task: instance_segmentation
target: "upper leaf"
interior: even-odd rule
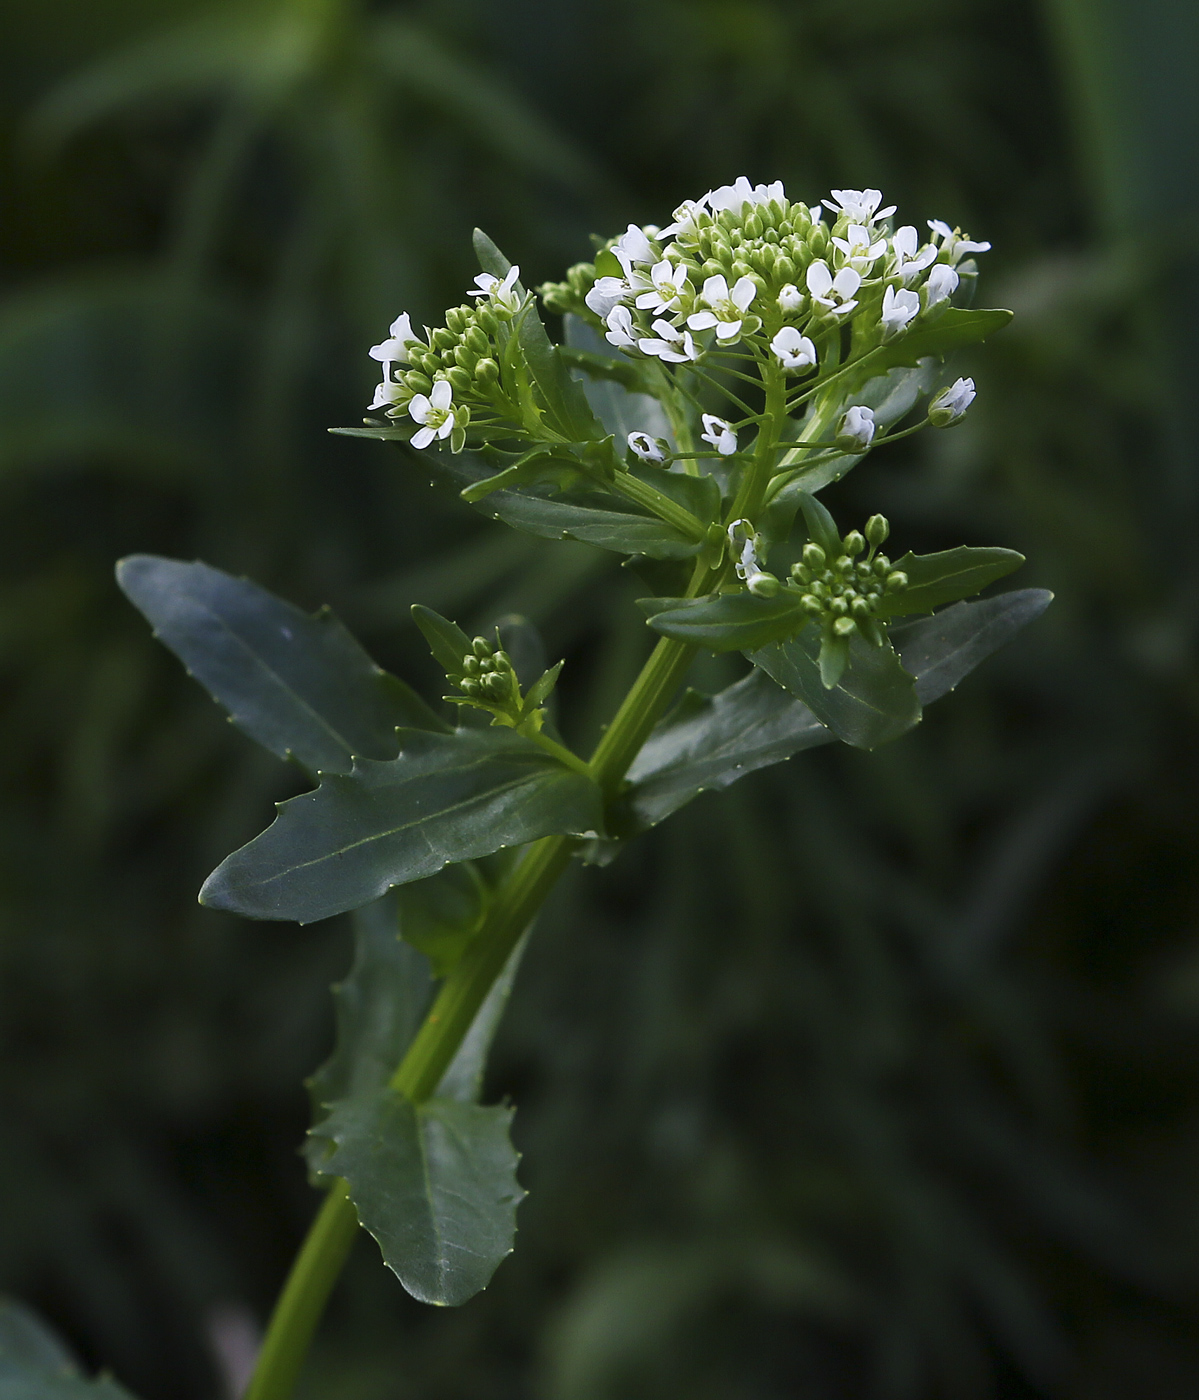
[[[938,607],[973,595],[1024,564],[1024,556],[1015,551],[996,547],[978,548],[961,546],[950,550],[921,556],[908,553],[894,564],[894,569],[907,574],[908,586],[901,592],[884,595],[879,607],[880,615],[886,617],[933,611]]]
[[[1014,313],[1005,309],[969,309],[950,306],[946,308],[934,321],[920,326],[901,336],[872,354],[870,363],[873,373],[882,367],[901,366],[917,366],[921,360],[930,357],[943,358],[955,351],[981,341],[1009,323]]]
[[[311,922],[367,904],[391,887],[431,875],[447,865],[556,833],[581,834],[600,829],[601,811],[598,789],[586,778],[513,731],[488,728],[441,735],[413,730],[401,731],[402,751],[392,762],[358,761],[350,776],[328,775],[317,790],[282,803],[274,825],[223,861],[201,890],[200,902],[251,917]]]
[[[80,1375],[73,1357],[63,1343],[39,1317],[15,1300],[0,1297],[0,1400],[132,1400],[130,1393],[111,1378],[88,1379]]]
[[[788,642],[775,643],[750,653],[750,660],[800,699],[843,741],[853,746],[870,749],[898,737],[920,721],[921,711],[913,680],[890,645],[872,646],[855,633],[849,644],[849,664],[833,687],[824,687],[820,667],[821,633],[810,627]]]
[[[146,554],[123,559],[117,569],[118,584],[153,625],[155,632],[246,733],[280,757],[293,756],[309,773],[349,773],[355,758],[389,759],[398,752],[397,725],[443,731],[449,729],[407,685],[380,669],[328,609],[312,616],[257,586],[199,562],[187,563]]]
[[[578,316],[568,313],[564,318],[564,332],[567,346],[572,350],[590,355],[593,374],[586,373],[586,364],[575,370],[591,408],[607,432],[612,434],[622,451],[631,432],[646,432],[650,437],[664,439],[674,450],[676,446],[667,416],[660,402],[649,394],[631,391],[615,379],[604,362],[612,360],[612,349],[595,330]],[[630,370],[644,374],[632,361],[626,361]],[[606,375],[598,372],[606,367],[609,371]]]
[[[452,1099],[432,1099],[416,1108],[398,1092],[385,1088],[371,1095],[337,1104],[318,1131],[335,1145],[319,1167],[324,1174],[345,1177],[361,1223],[378,1241],[385,1261],[413,1297],[428,1303],[455,1306],[465,1302],[486,1286],[501,1261],[511,1251],[515,1232],[515,1212],[524,1194],[515,1176],[518,1157],[507,1134],[513,1111],[503,1107],[486,1108]]]
[[[648,625],[660,634],[717,652],[738,650],[749,651],[794,634],[809,620],[800,603],[800,595],[790,590],[784,590],[772,598],[761,598],[746,591],[710,595],[697,598],[649,598],[638,600],[638,605],[646,612]]]

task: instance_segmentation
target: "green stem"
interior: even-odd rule
[[[551,836],[528,845],[493,898],[483,926],[442,986],[431,1009],[390,1082],[392,1087],[416,1104],[432,1097],[496,978],[568,864],[575,844],[569,836]],[[340,1180],[331,1189],[299,1253],[273,1313],[259,1359],[243,1400],[288,1400],[330,1292],[357,1234],[358,1219],[345,1182]],[[608,797],[615,793],[630,763],[669,702],[696,651],[685,643],[664,639],[657,644],[598,745],[587,768]],[[686,596],[693,596],[717,586],[722,572],[697,564]]]

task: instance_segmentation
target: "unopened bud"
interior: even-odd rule
[[[844,536],[843,547],[847,555],[852,557],[862,552],[866,544],[864,536],[859,532],[855,530]]]
[[[840,637],[847,637],[853,634],[857,628],[857,624],[853,618],[847,616],[837,617],[833,624],[833,630],[834,634]]]
[[[891,593],[903,591],[908,585],[908,576],[903,571],[896,571],[888,575],[886,579],[886,590]]]
[[[868,519],[865,529],[866,538],[873,547],[877,548],[889,538],[890,528],[888,520],[880,514],[875,514]]]
[[[428,394],[432,388],[432,380],[426,375],[418,371],[410,371],[403,376],[402,383],[414,393]]]
[[[466,676],[474,676],[478,674],[480,667],[479,659],[474,654],[468,654],[464,657],[463,664],[463,671]]]
[[[484,358],[479,361],[475,368],[475,382],[485,389],[499,382],[499,368],[497,362],[491,358]]]
[[[476,657],[483,658],[490,658],[492,655],[492,648],[485,638],[480,636],[476,636],[471,643],[473,652]]]
[[[473,388],[473,375],[459,364],[455,364],[446,371],[444,376],[450,383],[455,391],[460,394],[467,394]]]
[[[476,325],[470,327],[465,336],[465,344],[478,356],[486,356],[490,349],[490,342],[487,335]]]
[[[811,594],[805,594],[801,599],[801,605],[806,612],[813,616],[820,616],[824,610],[821,600]]]
[[[826,568],[827,557],[824,550],[820,545],[813,542],[806,545],[803,550],[803,561],[810,568],[817,571]]]
[[[931,425],[940,428],[956,425],[963,417],[976,396],[974,381],[970,379],[959,378],[953,385],[943,390],[935,396],[930,404],[928,416]]]
[[[746,581],[748,590],[757,597],[770,598],[777,596],[781,588],[780,580],[772,574],[767,572],[757,572],[749,575]]]
[[[837,447],[846,452],[864,452],[869,446],[875,434],[875,424],[873,411],[867,407],[854,405],[850,407],[843,417],[837,431],[836,442]]]

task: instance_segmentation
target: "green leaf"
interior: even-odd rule
[[[825,506],[814,496],[807,492],[799,492],[798,501],[804,516],[809,539],[820,546],[824,550],[830,565],[842,552],[842,538],[833,518]]]
[[[326,1175],[346,1178],[361,1223],[379,1243],[384,1259],[410,1294],[422,1302],[459,1306],[485,1287],[514,1244],[516,1209],[524,1194],[515,1176],[518,1157],[508,1135],[513,1110],[434,1098],[417,1107],[395,1091],[384,1088],[374,1094],[337,1104],[318,1131],[335,1145],[320,1167]]]
[[[121,588],[153,625],[156,634],[184,663],[244,732],[280,757],[292,756],[310,773],[349,773],[355,757],[387,760],[398,753],[397,726],[446,731],[447,727],[407,685],[380,669],[328,609],[311,616],[256,585],[200,563],[186,563],[144,554],[123,559],[116,570]]]
[[[471,639],[454,623],[424,605],[414,604],[411,608],[411,615],[424,636],[435,659],[449,675],[457,675],[461,673],[465,656],[471,652]]]
[[[400,887],[395,893],[398,907],[400,936],[430,961],[435,978],[447,976],[482,925],[488,902],[488,889],[471,861],[448,866],[436,875]]]
[[[746,591],[695,598],[651,598],[638,600],[638,606],[646,612],[648,625],[660,634],[714,651],[750,651],[795,634],[809,619],[800,606],[800,595],[784,588],[775,598],[760,598]]]
[[[929,618],[898,624],[889,628],[889,636],[899,652],[905,669],[916,677],[916,692],[921,704],[927,706],[953,690],[968,673],[1047,609],[1054,595],[1046,589],[1028,589],[1009,592],[972,603],[960,602]]]
[[[473,230],[472,243],[481,271],[503,279],[511,269],[512,264],[484,231],[477,227]]]
[[[977,548],[963,546],[930,555],[920,556],[909,553],[894,564],[895,570],[905,572],[909,586],[899,593],[884,595],[879,605],[879,616],[891,617],[932,611],[936,608],[975,594],[1022,565],[1025,557],[1015,551],[1001,548]]]
[[[490,728],[441,734],[401,730],[401,755],[391,762],[358,761],[349,776],[326,775],[318,789],[281,804],[275,824],[223,862],[204,884],[200,902],[251,917],[311,922],[364,905],[394,886],[431,876],[447,865],[557,833],[583,834],[601,828],[599,791],[587,778],[551,757],[540,746],[508,730]]]
[[[527,931],[513,951],[499,976],[493,984],[439,1084],[435,1098],[453,1099],[466,1103],[477,1103],[481,1097],[485,1067],[492,1043],[507,1005],[528,938]]]
[[[706,697],[689,690],[674,710],[660,722],[638,754],[627,775],[632,787],[627,799],[640,829],[656,824],[703,791],[723,789],[748,773],[779,762],[804,749],[833,741],[834,736],[807,707],[783,689],[758,668],[716,696]]]
[[[629,433],[644,432],[655,438],[663,439],[676,451],[677,445],[663,406],[655,397],[643,392],[632,392],[609,374],[593,375],[587,371],[589,364],[567,359],[577,366],[575,371],[592,410],[607,432],[614,436],[620,450],[624,451]],[[564,318],[564,332],[568,349],[585,352],[594,358],[592,363],[610,360],[610,347],[595,330],[578,316],[568,313]]]
[[[825,689],[820,671],[821,631],[807,628],[791,641],[776,643],[750,653],[749,659],[802,701],[843,741],[853,746],[870,749],[900,736],[921,720],[921,710],[913,679],[904,669],[892,646],[873,647],[856,634],[850,640],[848,667],[833,689]]]
[[[400,938],[400,895],[443,878],[438,875],[402,891],[392,891],[355,912],[353,922],[355,951],[352,965],[344,981],[333,987],[335,1014],[335,1047],[329,1059],[307,1081],[315,1122],[322,1120],[329,1105],[339,1100],[373,1092],[387,1084],[419,1028],[431,1001],[433,981],[428,958]]]
[[[755,668],[749,675],[713,697],[704,697],[691,690],[654,730],[629,769],[630,789],[624,798],[637,830],[652,826],[706,790],[723,789],[747,774],[786,759],[795,753],[836,739],[804,703],[777,685],[763,670]],[[972,670],[1047,608],[1053,597],[1046,590],[1020,590],[973,603],[959,603],[932,617],[896,624],[888,632],[906,671],[915,677],[917,698],[924,707],[948,694]]]
[[[707,474],[692,475],[677,465],[666,470],[638,462],[629,469],[628,475],[650,485],[688,511],[703,525],[713,523],[720,518],[722,501],[720,487],[715,477]]]
[[[483,510],[513,527],[550,539],[573,539],[624,554],[676,560],[695,557],[703,545],[656,517],[613,508],[609,498],[599,493],[574,493],[566,497],[550,498],[530,493],[496,492],[480,505]]]
[[[109,1377],[87,1379],[80,1375],[73,1357],[58,1337],[36,1314],[15,1300],[0,1297],[0,1400],[133,1400],[129,1392]]]
[[[1004,309],[971,309],[948,307],[935,321],[918,327],[885,346],[870,361],[872,369],[894,366],[917,366],[920,360],[930,357],[944,358],[955,351],[981,341],[1008,324],[1014,313]]]

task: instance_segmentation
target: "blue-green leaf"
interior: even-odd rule
[[[746,591],[692,598],[649,598],[638,600],[638,605],[646,613],[648,625],[662,635],[715,651],[751,651],[783,638],[793,636],[809,619],[800,604],[800,594],[785,589],[773,598],[758,597]]]
[[[413,604],[410,611],[413,619],[422,633],[436,661],[450,675],[460,675],[466,654],[471,653],[471,640],[455,623],[422,604]]]
[[[334,1146],[319,1168],[329,1176],[345,1178],[361,1223],[379,1243],[385,1261],[413,1297],[432,1304],[459,1306],[485,1287],[514,1242],[516,1209],[524,1194],[515,1176],[519,1158],[509,1139],[511,1108],[485,1107],[448,1098],[433,1098],[418,1107],[388,1087],[373,1094],[336,1104],[317,1132]]]
[[[390,762],[358,761],[350,775],[326,775],[318,789],[281,804],[275,824],[219,865],[201,890],[201,902],[251,917],[311,922],[364,905],[394,886],[431,876],[447,865],[556,833],[585,834],[601,826],[599,791],[586,777],[556,760],[533,742],[508,730],[490,728],[441,734],[401,730],[401,755]]]
[[[750,660],[798,698],[843,741],[853,746],[870,749],[896,738],[918,723],[922,715],[913,680],[890,645],[873,647],[855,633],[850,642],[848,666],[835,686],[826,689],[820,671],[821,630],[809,627],[792,640],[770,645],[750,653]]]
[[[908,552],[892,566],[907,575],[909,585],[901,592],[884,595],[879,607],[880,616],[891,617],[934,611],[938,607],[973,595],[1024,564],[1024,556],[1015,551],[1001,548],[975,548],[963,546],[922,557]]]
[[[394,892],[398,907],[400,936],[431,963],[434,977],[447,976],[481,926],[489,900],[489,891],[473,862],[461,862],[447,867],[436,875],[404,885]]]
[[[88,1379],[80,1374],[71,1353],[47,1325],[29,1309],[12,1299],[0,1298],[0,1400],[132,1400],[130,1393],[110,1377]]]
[[[311,616],[252,583],[197,562],[188,563],[144,554],[123,559],[116,570],[121,588],[153,625],[155,632],[247,734],[279,757],[293,756],[309,773],[349,773],[355,758],[389,759],[398,753],[397,726],[445,731],[449,729],[407,685],[380,669],[328,609]]]

